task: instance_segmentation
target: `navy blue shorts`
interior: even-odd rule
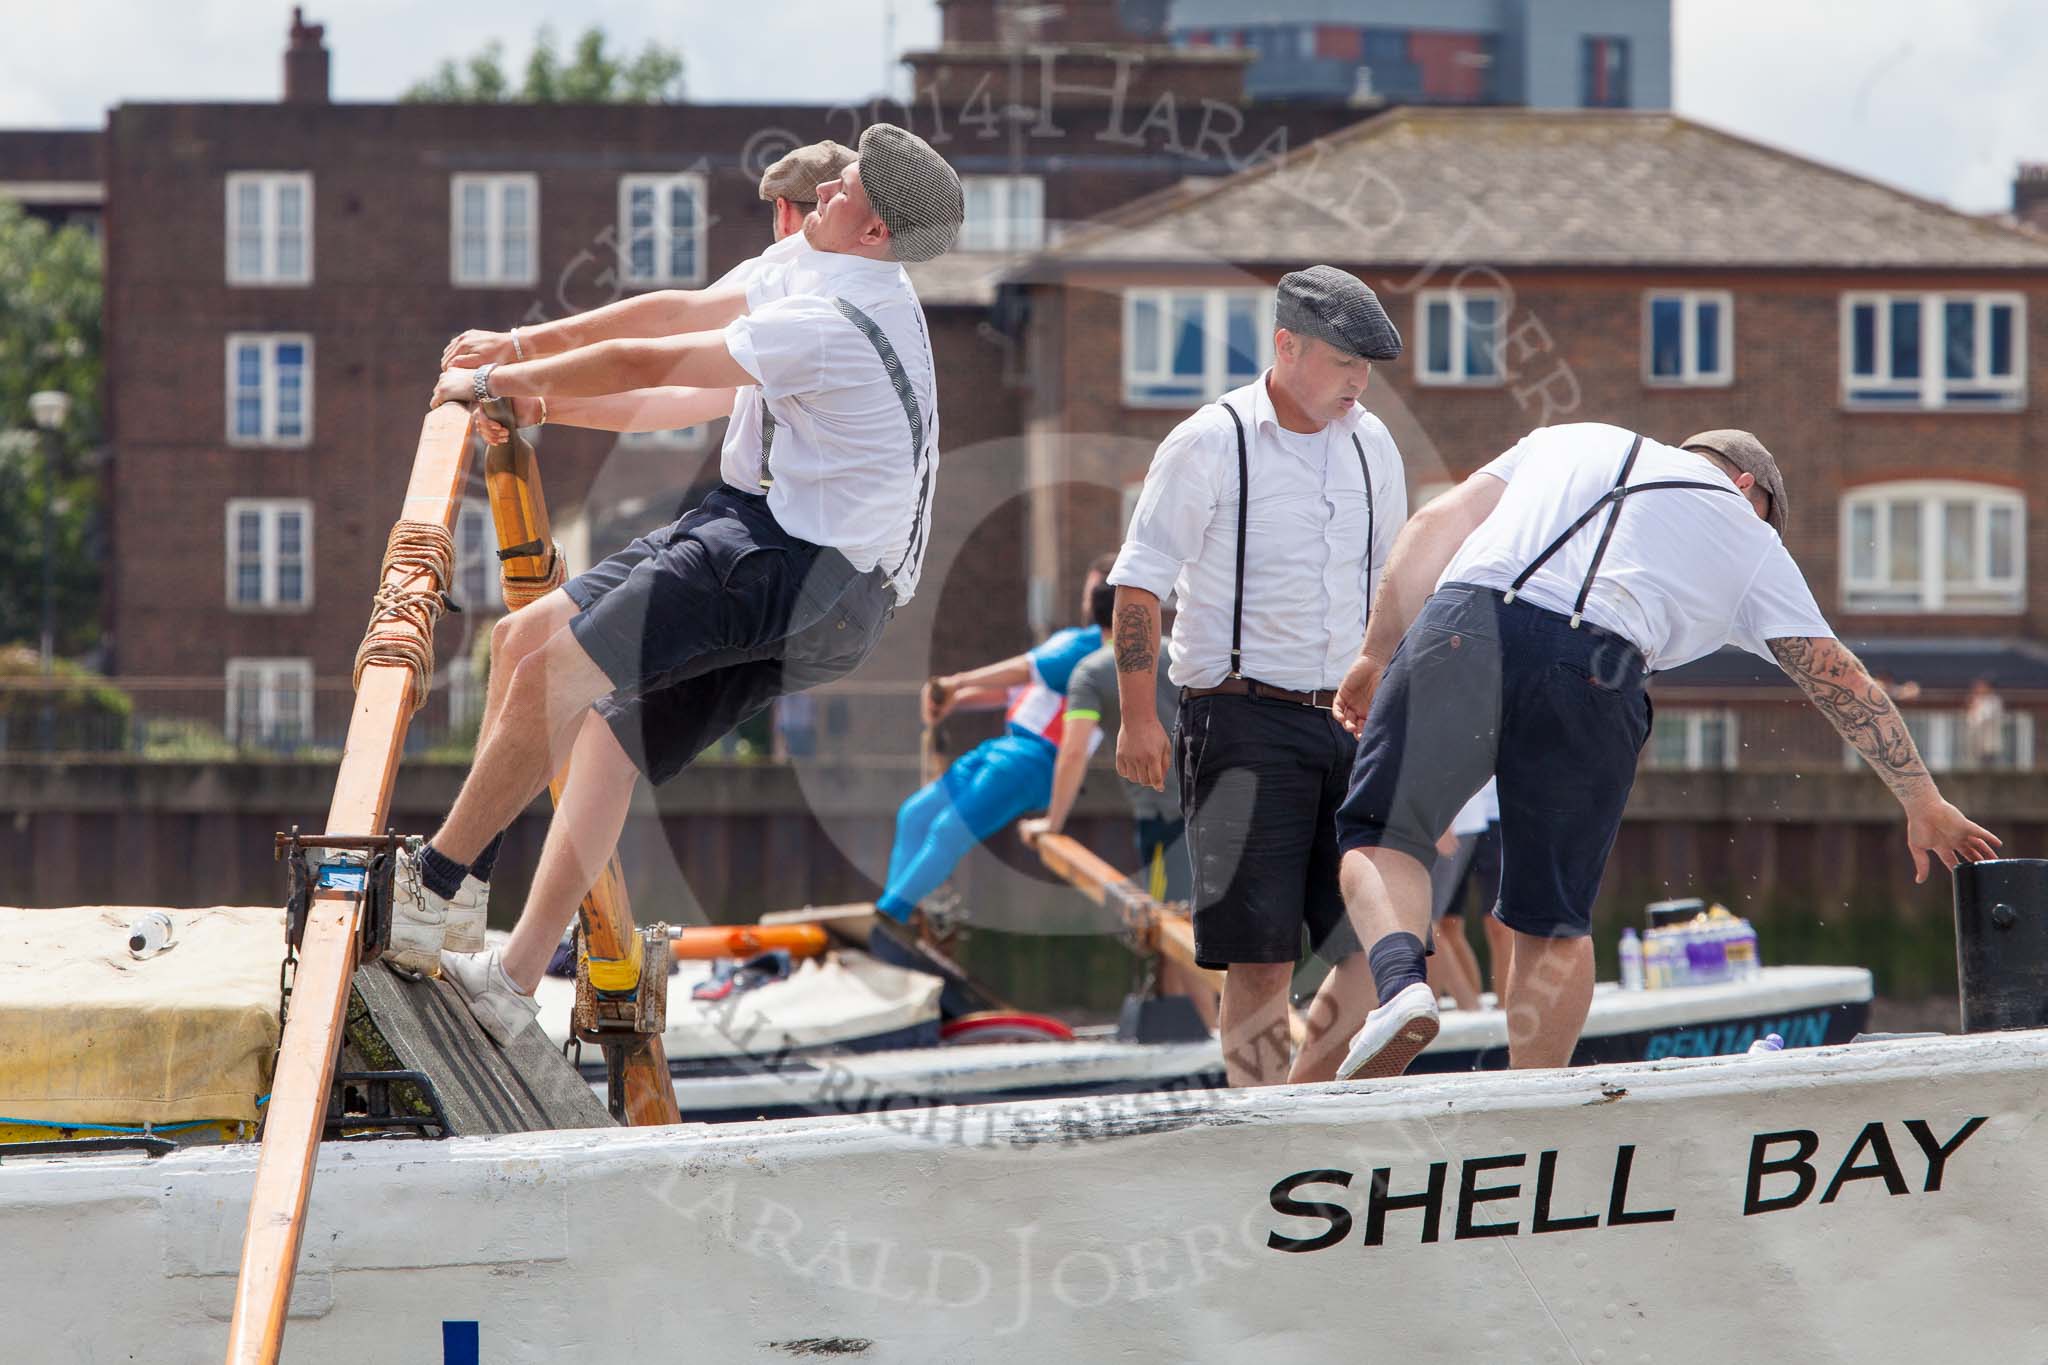
[[[1543,937],[1583,937],[1651,724],[1645,661],[1633,643],[1584,622],[1574,630],[1567,617],[1490,589],[1454,582],[1431,595],[1390,662],[1372,704],[1337,821],[1339,848],[1386,847],[1409,853],[1429,868],[1437,860],[1435,841],[1490,774],[1499,776],[1501,869],[1495,917],[1516,931]]]
[[[894,591],[879,570],[856,571],[840,552],[787,535],[767,509],[765,497],[722,487],[674,524],[634,542],[563,586],[581,611],[570,623],[576,639],[618,689],[596,705],[637,767],[657,784],[674,776],[707,747],[774,699],[848,674],[869,654],[894,609]]]

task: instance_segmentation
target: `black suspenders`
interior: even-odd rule
[[[1569,623],[1575,630],[1581,623],[1584,609],[1597,572],[1612,539],[1623,502],[1628,496],[1645,491],[1664,489],[1696,489],[1720,492],[1734,492],[1722,485],[1690,480],[1662,480],[1629,487],[1627,481],[1640,452],[1644,439],[1639,433],[1634,439],[1614,485],[1563,531],[1515,578],[1509,591],[1504,594],[1504,602],[1512,603],[1530,578],[1537,572],[1578,532],[1590,523],[1604,507],[1609,513],[1576,599]]]
[[[1242,678],[1242,625],[1248,514],[1248,447],[1245,427],[1237,413],[1226,403],[1219,403],[1230,416],[1236,429],[1239,481],[1231,655],[1230,678]],[[1363,477],[1368,517],[1368,535],[1365,556],[1366,578],[1365,597],[1368,620],[1372,595],[1371,564],[1375,534],[1375,503],[1370,471],[1360,438],[1354,432],[1351,437]]]

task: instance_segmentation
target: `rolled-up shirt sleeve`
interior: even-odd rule
[[[1160,445],[1150,465],[1123,545],[1108,580],[1113,586],[1129,586],[1147,591],[1163,601],[1170,595],[1183,567],[1198,556],[1218,508],[1222,489],[1221,450],[1229,438],[1216,430],[1207,413],[1199,413],[1177,426]]]
[[[774,398],[814,392],[822,387],[826,348],[849,326],[829,300],[813,296],[797,295],[768,302],[731,321],[723,331],[729,356],[753,377],[766,396]]]

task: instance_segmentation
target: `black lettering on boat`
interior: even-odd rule
[[[1340,1243],[1350,1234],[1353,1214],[1345,1206],[1335,1203],[1298,1200],[1293,1197],[1303,1185],[1326,1184],[1348,1187],[1352,1178],[1350,1171],[1320,1169],[1296,1173],[1274,1184],[1268,1197],[1274,1211],[1288,1217],[1325,1219],[1328,1225],[1323,1232],[1309,1238],[1293,1238],[1276,1231],[1268,1233],[1268,1248],[1285,1252],[1312,1252]]]
[[[1606,1225],[1613,1227],[1674,1221],[1677,1215],[1675,1209],[1646,1210],[1633,1213],[1626,1208],[1630,1175],[1636,1148],[1631,1143],[1618,1147]]]
[[[1454,1236],[1456,1240],[1479,1238],[1516,1236],[1519,1230],[1519,1221],[1475,1225],[1472,1216],[1477,1206],[1493,1201],[1514,1198],[1520,1194],[1522,1187],[1519,1183],[1481,1187],[1477,1185],[1477,1176],[1491,1171],[1523,1167],[1526,1161],[1526,1154],[1518,1153],[1509,1155],[1464,1160],[1462,1167]]]
[[[1596,1214],[1554,1219],[1551,1214],[1558,1151],[1546,1150],[1539,1154],[1538,1172],[1534,1204],[1530,1227],[1531,1234],[1579,1230],[1598,1226],[1600,1217]]]
[[[1430,1164],[1427,1185],[1421,1192],[1396,1196],[1389,1193],[1392,1174],[1391,1168],[1377,1168],[1373,1173],[1369,1197],[1364,1245],[1379,1246],[1384,1242],[1386,1215],[1391,1212],[1419,1209],[1423,1212],[1421,1243],[1435,1243],[1439,1238],[1447,1162],[1435,1162]]]
[[[1743,1210],[1744,1216],[1799,1207],[1811,1194],[1818,1178],[1809,1160],[1819,1148],[1819,1136],[1811,1130],[1788,1130],[1753,1136]],[[1761,1189],[1766,1176],[1791,1173],[1795,1178],[1795,1188],[1790,1194],[1761,1198]],[[1796,1147],[1795,1155],[1773,1160],[1765,1159],[1771,1147],[1792,1143]]]
[[[1905,1125],[1920,1147],[1928,1163],[1923,1192],[1940,1191],[1943,1172],[1949,1157],[1987,1121],[1985,1115],[1969,1118],[1945,1145],[1937,1143],[1927,1122],[1919,1119],[1907,1120]]]
[[[1898,1164],[1882,1121],[1875,1121],[1866,1125],[1852,1144],[1820,1200],[1822,1204],[1832,1203],[1846,1184],[1859,1180],[1882,1179],[1889,1193],[1894,1196],[1908,1193],[1903,1173]],[[1857,1164],[1857,1158],[1868,1149],[1873,1159],[1867,1164]]]

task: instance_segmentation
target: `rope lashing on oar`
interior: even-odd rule
[[[398,583],[383,582],[373,597],[373,613],[355,658],[353,680],[359,691],[365,670],[373,664],[405,667],[411,674],[412,711],[417,711],[427,700],[433,669],[434,630],[449,601],[446,594],[452,582],[454,546],[449,530],[437,523],[400,519],[389,534],[382,573],[387,581],[396,570],[401,576]],[[427,579],[428,586],[411,586],[420,579]]]
[[[543,577],[513,576],[507,568],[501,568],[501,591],[508,611],[517,611],[562,585],[565,580],[565,561],[560,547],[558,543],[552,546],[548,561],[549,569]]]

